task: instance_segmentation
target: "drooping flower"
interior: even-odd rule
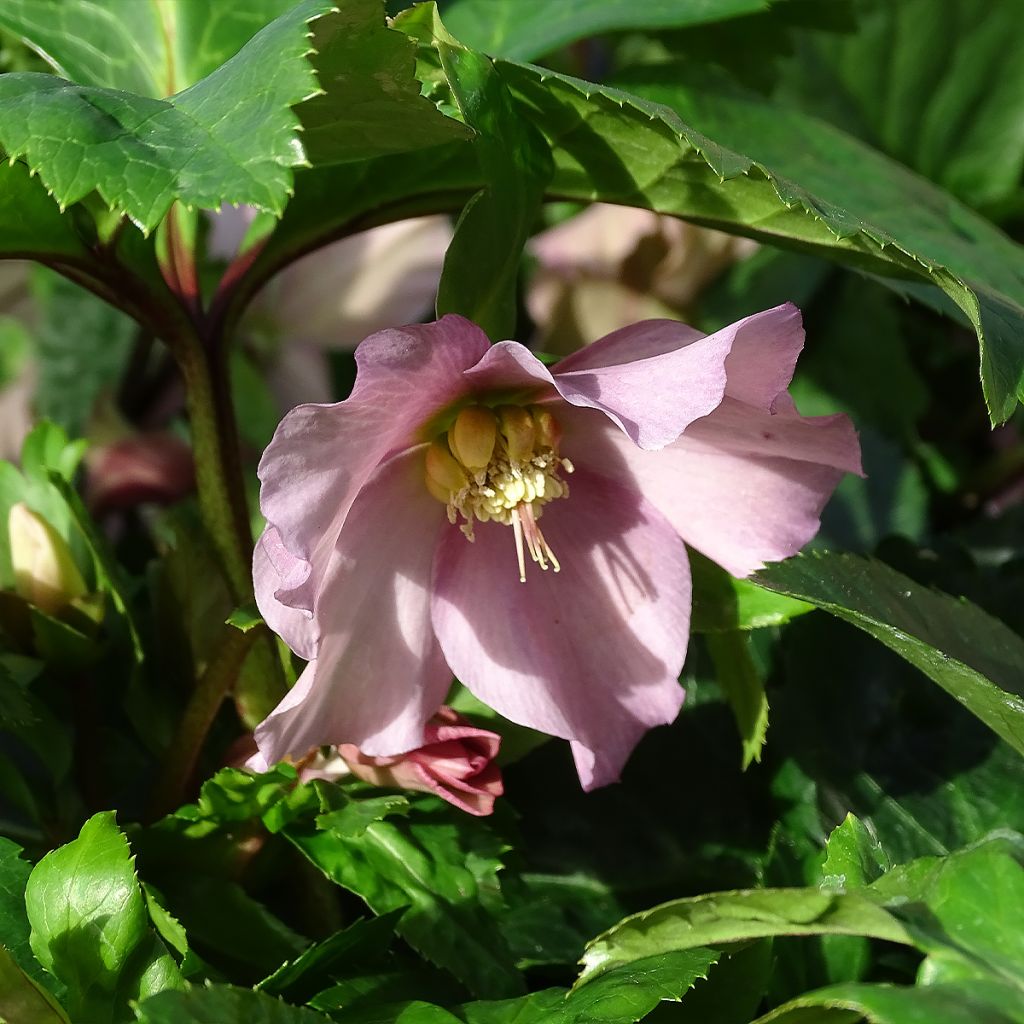
[[[674,720],[684,697],[678,681],[687,646],[691,589],[685,541],[739,577],[799,550],[817,531],[822,507],[845,471],[860,472],[859,445],[847,417],[802,418],[786,391],[804,339],[799,310],[786,304],[745,319],[709,336],[669,320],[646,321],[617,331],[548,369],[518,342],[491,344],[479,328],[458,316],[370,336],[357,350],[358,375],[351,397],[339,404],[298,406],[282,422],[260,465],[262,509],[268,524],[254,555],[257,600],[267,621],[309,665],[282,703],[255,731],[266,763],[322,745],[353,744],[369,757],[394,756],[422,745],[425,725],[443,702],[453,673],[480,699],[510,720],[569,740],[585,789],[612,782],[645,730]]]
[[[527,246],[537,263],[526,290],[527,307],[538,328],[541,349],[566,354],[593,339],[643,319],[658,317],[678,318],[690,309],[702,291],[729,266],[751,254],[758,247],[751,241],[641,209],[594,202],[578,214],[536,235]]]
[[[349,774],[378,786],[434,793],[467,813],[480,816],[492,814],[496,797],[504,793],[500,769],[494,760],[500,748],[501,738],[497,733],[477,727],[449,707],[443,705],[426,725],[423,745],[406,753],[389,757],[370,757],[353,744],[343,744],[324,753],[318,751],[313,759],[300,768],[299,776],[302,781],[318,778],[335,780]],[[250,763],[250,767],[263,770],[266,766],[258,755]]]
[[[447,216],[427,216],[386,224],[340,240],[303,257],[274,277],[254,300],[240,329],[244,337],[256,337],[280,350],[268,379],[282,410],[301,402],[331,400],[331,378],[327,357],[329,350],[352,349],[369,333],[418,320],[432,308],[452,227]],[[233,258],[255,213],[250,207],[225,207],[211,222],[210,254],[228,259]]]

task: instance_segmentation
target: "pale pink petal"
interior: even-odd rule
[[[670,319],[646,319],[619,329],[573,353],[557,363],[553,371],[558,374],[612,367],[669,353],[704,339],[707,335],[679,321]]]
[[[791,382],[797,360],[804,344],[804,334],[801,311],[790,302],[739,321],[744,328],[737,332],[730,355],[726,363],[728,378],[726,394],[730,397],[768,411],[778,411],[787,404],[786,390]],[[775,405],[781,396],[783,400],[781,408]]]
[[[434,573],[433,623],[450,667],[475,695],[512,721],[572,740],[583,785],[588,789],[614,781],[631,750],[648,728],[674,720],[684,697],[677,681],[687,644],[690,598],[689,570],[684,547],[665,519],[637,494],[599,475],[580,470],[572,477],[571,496],[546,505],[540,524],[562,567],[558,574],[529,565],[527,583],[519,583],[512,529],[494,523],[476,524],[476,541],[470,544],[455,526],[446,531],[438,550]]]
[[[280,636],[297,655],[308,660],[315,658],[319,632],[311,611],[293,607],[281,602],[277,595],[279,591],[287,593],[300,586],[308,578],[308,563],[291,555],[283,545],[276,528],[268,527],[255,546],[253,561],[253,575],[256,602],[262,616],[272,631]]]
[[[559,392],[571,404],[601,409],[642,449],[657,449],[673,441],[689,424],[715,410],[725,394],[768,410],[788,385],[804,338],[799,311],[791,303],[754,315],[707,336],[671,319],[645,321],[619,330],[562,360],[552,370]]]
[[[560,418],[564,433],[562,448],[570,458],[606,472],[609,465],[658,508],[684,540],[736,576],[746,576],[768,562],[786,558],[800,550],[818,532],[821,511],[846,470],[859,472],[859,449],[855,433],[846,417],[802,418],[791,412],[774,415],[728,400],[714,414],[692,425],[675,443],[657,452],[641,452],[617,431],[580,412],[563,412]]]
[[[503,341],[490,346],[479,362],[465,373],[465,378],[474,390],[482,394],[492,391],[514,391],[536,389],[538,395],[555,396],[554,382],[551,373],[538,358],[518,342]]]
[[[478,362],[489,346],[486,336],[476,326],[458,316],[446,316],[436,323],[383,331],[366,339],[356,352],[358,374],[351,398],[338,404],[300,406],[285,416],[260,462],[261,510],[289,553],[306,565],[302,573],[290,567],[289,578],[274,588],[279,602],[312,611],[323,574],[353,500],[378,464],[392,452],[416,444],[425,421],[468,390],[462,371]]]
[[[354,744],[367,756],[399,754],[423,744],[425,724],[441,704],[452,679],[431,629],[429,592],[431,565],[444,509],[422,486],[422,452],[413,451],[393,459],[376,473],[353,505],[326,575],[316,617],[321,631],[317,660],[307,667],[300,682],[255,732],[261,753],[270,764],[286,755],[300,756],[317,745]]]

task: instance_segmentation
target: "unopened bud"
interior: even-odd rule
[[[11,508],[8,519],[8,527],[16,593],[47,614],[55,614],[73,601],[86,595],[87,588],[66,542],[45,520],[21,502]]]
[[[497,431],[497,421],[492,411],[479,406],[470,406],[460,412],[448,433],[448,441],[452,452],[462,465],[471,470],[484,469],[490,462],[496,441]]]
[[[528,460],[534,453],[535,433],[534,421],[528,410],[521,406],[503,405],[497,409],[502,434],[505,438],[510,459],[521,462]]]

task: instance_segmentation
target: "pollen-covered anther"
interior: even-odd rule
[[[541,406],[502,405],[493,410],[478,405],[461,409],[445,438],[434,441],[427,449],[426,482],[429,492],[447,505],[449,520],[454,524],[462,517],[462,531],[470,542],[474,540],[474,522],[496,522],[512,527],[516,546],[520,580],[526,582],[525,553],[544,571],[550,566],[557,573],[561,567],[537,523],[544,505],[555,499],[568,497],[569,489],[563,475],[573,472],[572,464],[558,454],[559,426],[549,411]]]

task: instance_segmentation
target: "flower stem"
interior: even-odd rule
[[[221,561],[233,600],[240,605],[252,601],[251,560],[252,540],[232,406],[226,372],[221,372],[220,357],[207,352],[196,337],[177,337],[172,347],[185,379],[187,407],[191,426],[199,504],[203,521]]]
[[[213,656],[190,698],[171,744],[151,806],[152,817],[156,817],[179,806],[192,779],[205,738],[225,698],[234,686],[243,664],[255,641],[266,632],[262,627],[245,632],[226,625],[223,639],[216,647]]]

